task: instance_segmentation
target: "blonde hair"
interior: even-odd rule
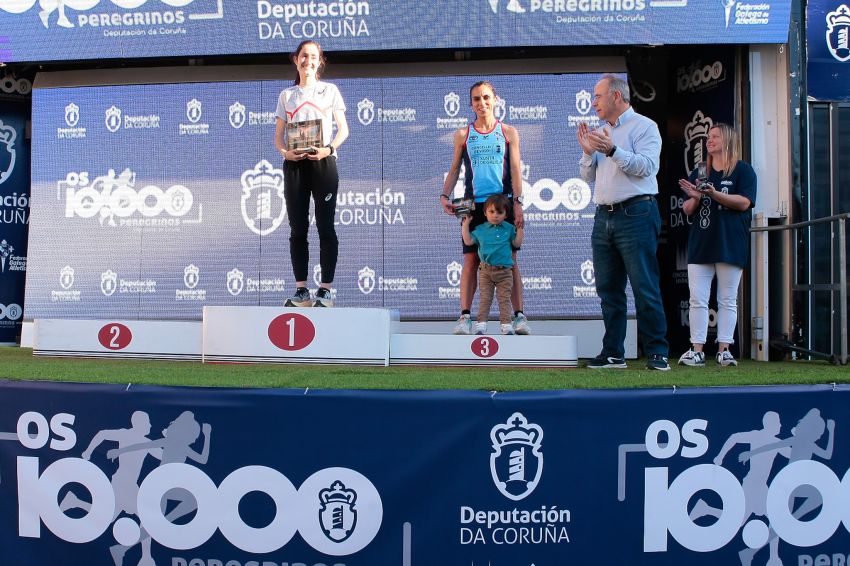
[[[734,170],[740,157],[738,138],[738,134],[734,128],[726,123],[717,122],[708,130],[717,129],[721,132],[722,147],[721,154],[724,161],[723,177],[729,177]],[[707,166],[710,172],[712,164],[712,156],[709,154]]]

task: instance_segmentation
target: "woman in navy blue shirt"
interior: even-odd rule
[[[751,209],[755,203],[757,188],[756,176],[752,167],[739,159],[738,133],[728,124],[717,123],[709,130],[707,142],[707,179],[698,179],[696,170],[686,179],[680,179],[679,185],[689,198],[683,205],[684,213],[693,217],[689,234],[688,257],[688,275],[690,295],[689,319],[692,347],[679,358],[679,365],[705,366],[705,356],[703,349],[706,339],[708,323],[708,301],[713,278],[717,276],[717,316],[718,344],[717,363],[723,366],[738,365],[729,350],[737,319],[737,296],[741,275],[749,260],[749,229],[751,222]]]

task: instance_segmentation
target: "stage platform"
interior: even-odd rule
[[[576,367],[578,359],[597,355],[603,332],[601,321],[531,321],[533,334],[528,336],[503,336],[498,333],[498,325],[491,321],[487,334],[480,336],[455,336],[451,334],[454,322],[400,322],[397,311],[386,309],[338,308],[334,309],[266,307],[205,307],[203,321],[76,320],[40,319],[25,325],[21,347],[32,347],[35,355],[48,356],[198,360],[208,362],[239,362],[386,365],[436,365]],[[636,323],[630,319],[626,343],[626,357],[636,357]]]

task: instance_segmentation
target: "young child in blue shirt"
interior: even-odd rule
[[[472,216],[464,216],[462,224],[462,235],[464,243],[469,246],[477,244],[480,261],[478,285],[479,291],[479,311],[475,328],[475,334],[484,334],[487,326],[487,320],[495,292],[499,307],[500,331],[504,335],[515,334],[512,325],[511,295],[513,283],[512,266],[512,250],[522,245],[524,231],[505,221],[509,204],[507,198],[502,194],[496,194],[489,197],[483,205],[487,222],[480,224],[471,233],[469,229]]]

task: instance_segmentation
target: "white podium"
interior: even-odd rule
[[[201,360],[202,323],[191,321],[85,320],[35,319],[33,327],[33,354],[45,356],[164,359],[187,360]]]
[[[578,367],[576,336],[545,336],[537,335],[523,336],[483,335],[461,336],[429,334],[395,334],[391,337],[390,352],[390,365],[446,365]]]
[[[204,307],[203,321],[74,320],[38,319],[33,324],[33,355],[46,356],[167,359],[213,362],[252,362],[318,364],[397,365],[578,367],[577,336],[536,334],[527,336],[481,335],[467,336],[401,331],[405,326],[399,322],[398,311],[387,309],[347,308],[224,307]]]
[[[385,309],[340,308],[222,307],[204,307],[203,361],[338,364],[389,365],[389,339],[398,322],[398,312]]]

